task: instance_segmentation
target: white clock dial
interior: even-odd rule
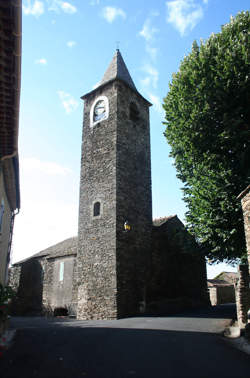
[[[107,96],[99,96],[93,103],[90,110],[90,126],[91,128],[103,121],[109,118],[109,102]]]
[[[104,118],[106,110],[105,103],[103,100],[99,100],[95,106],[94,111],[94,121],[101,120],[103,118]]]

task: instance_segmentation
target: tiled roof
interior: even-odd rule
[[[160,226],[161,226],[170,220],[174,218],[177,218],[177,215],[172,215],[170,216],[157,218],[153,220],[153,226],[159,227]]]
[[[228,283],[234,283],[239,277],[239,273],[237,272],[221,272],[221,273],[217,275],[214,279],[223,280],[227,282]]]
[[[232,283],[230,283],[224,280],[216,279],[209,279],[207,280],[208,286],[208,287],[212,287],[225,286],[232,286]]]
[[[77,246],[78,238],[76,237],[72,237],[56,244],[46,249],[35,255],[37,257],[43,256],[46,255],[48,259],[49,258],[53,258],[67,255],[76,254],[77,252]]]
[[[18,262],[13,265],[17,265],[34,258],[46,257],[47,259],[49,258],[53,258],[66,256],[75,255],[77,254],[77,251],[78,237],[71,237],[48,248],[43,250],[36,254],[24,260]]]

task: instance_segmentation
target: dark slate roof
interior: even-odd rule
[[[12,265],[17,265],[34,258],[39,258],[44,257],[49,258],[53,258],[66,256],[75,255],[77,254],[77,249],[78,237],[72,237],[68,239],[67,239],[52,246],[44,250],[43,250],[36,254],[14,264]]]
[[[115,79],[119,79],[125,82],[128,86],[137,91],[134,83],[130,75],[125,63],[119,50],[120,49],[117,49],[112,60],[101,81],[99,85],[100,86],[110,81]]]
[[[216,287],[221,286],[219,287],[224,286],[222,287],[227,286],[232,286],[232,284],[224,280],[216,279],[209,279],[207,280],[208,286],[209,287]]]
[[[153,220],[153,226],[158,227],[159,227],[171,220],[175,218],[177,219],[178,218],[177,215],[172,215],[170,216],[158,218]]]
[[[214,279],[217,279],[226,281],[228,283],[234,283],[239,277],[239,272],[221,272],[221,273],[217,275]]]

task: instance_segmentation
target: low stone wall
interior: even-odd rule
[[[229,285],[227,286],[210,287],[209,289],[209,291],[210,301],[212,306],[220,304],[231,303],[235,303],[235,290],[233,285]]]

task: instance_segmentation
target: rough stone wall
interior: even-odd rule
[[[238,267],[239,275],[239,279],[237,283],[235,288],[236,300],[237,315],[239,327],[243,328],[247,323],[247,313],[250,308],[250,299],[249,278],[248,265],[239,265]]]
[[[210,302],[212,306],[214,306],[218,304],[217,293],[217,288],[215,287],[211,287],[207,290],[209,290]]]
[[[116,86],[118,94],[117,135],[117,156],[116,197],[117,267],[118,313],[118,317],[130,315],[138,313],[144,309],[146,298],[146,283],[148,279],[150,251],[151,249],[152,215],[151,174],[150,147],[149,108],[149,104],[136,93],[121,82],[117,82]],[[131,103],[135,104],[139,113],[136,121],[130,115],[130,107]],[[131,231],[124,233],[124,223],[127,219],[131,226]]]
[[[233,285],[229,285],[231,286],[226,286],[210,287],[209,290],[210,299],[211,305],[215,305],[229,303],[235,303],[235,290]]]
[[[249,185],[241,199],[242,210],[243,212],[244,224],[246,243],[248,257],[249,273],[250,275],[250,187]]]
[[[78,276],[78,318],[85,319],[111,319],[138,312],[140,303],[144,298],[144,288],[148,250],[150,243],[151,221],[151,191],[149,130],[148,111],[146,103],[142,98],[120,81],[113,81],[91,93],[85,100],[80,190],[79,221]],[[89,115],[92,104],[101,95],[107,96],[109,103],[109,117],[91,128]],[[129,121],[129,107],[132,100],[137,102],[140,112],[140,121],[136,124]],[[98,200],[102,206],[100,216],[93,218],[93,205]],[[125,234],[123,226],[127,219],[132,225],[132,231]]]
[[[15,265],[10,268],[9,269],[8,280],[8,284],[16,293],[17,291],[19,286],[20,280],[21,269],[21,265]]]
[[[77,315],[78,297],[78,279],[77,260],[77,256],[75,256],[74,261],[73,270],[72,289],[72,296],[70,308],[70,313],[75,316]]]
[[[74,301],[73,286],[74,280],[76,280],[74,269],[75,260],[76,258],[74,254],[70,256],[65,256],[54,258],[49,258],[43,259],[43,268],[44,272],[43,287],[43,311],[46,313],[53,313],[56,308],[66,308],[69,312],[69,314],[75,314],[76,310],[75,308],[76,306]],[[60,280],[60,265],[62,262],[64,264],[63,271],[62,280]]]
[[[82,319],[112,319],[117,317],[116,300],[116,204],[116,137],[117,111],[117,93],[112,83],[103,89],[99,89],[93,93],[85,100],[84,111],[83,138],[81,165],[79,215],[78,250],[77,261],[78,277],[78,303],[77,318]],[[93,103],[98,97],[105,94],[109,101],[109,118],[90,128],[90,110]],[[101,205],[100,215],[93,218],[93,205],[98,200]]]
[[[42,310],[42,303],[43,281],[43,276],[42,267],[40,261],[32,258],[10,269],[10,279],[9,283],[16,291],[16,296],[12,302],[11,308],[12,314],[23,315],[36,315],[41,314]]]
[[[4,285],[5,283],[6,285],[6,278],[7,274],[6,273],[8,266],[8,247],[10,235],[11,212],[11,211],[6,193],[4,184],[4,180],[1,168],[1,165],[0,168],[0,207],[2,203],[2,199],[4,202],[4,210],[1,227],[0,230],[0,283]]]
[[[153,227],[152,242],[151,269],[151,278],[147,293],[148,302],[160,301],[168,299],[173,300],[179,298],[185,298],[194,304],[208,304],[209,302],[205,260],[198,246],[192,237],[188,233],[177,217],[172,218],[160,227]]]
[[[51,305],[53,308],[57,308],[61,307],[70,309],[71,304],[72,300],[73,275],[74,260],[76,258],[73,256],[64,257],[53,259],[50,263],[54,265],[53,274],[53,284],[51,292]],[[62,280],[60,280],[60,267],[62,263],[64,267],[63,271]]]
[[[76,275],[74,271],[75,257],[74,255],[70,256],[65,256],[52,259],[44,257],[45,258],[32,258],[17,265],[13,266],[10,270],[10,276],[9,283],[17,293],[17,297],[13,300],[12,307],[12,313],[20,315],[37,315],[42,313],[47,314],[53,314],[54,309],[60,307],[67,308],[70,314],[75,314],[76,310],[75,295],[73,288],[73,284],[76,279]],[[64,262],[63,280],[59,281],[59,271],[61,262]]]

